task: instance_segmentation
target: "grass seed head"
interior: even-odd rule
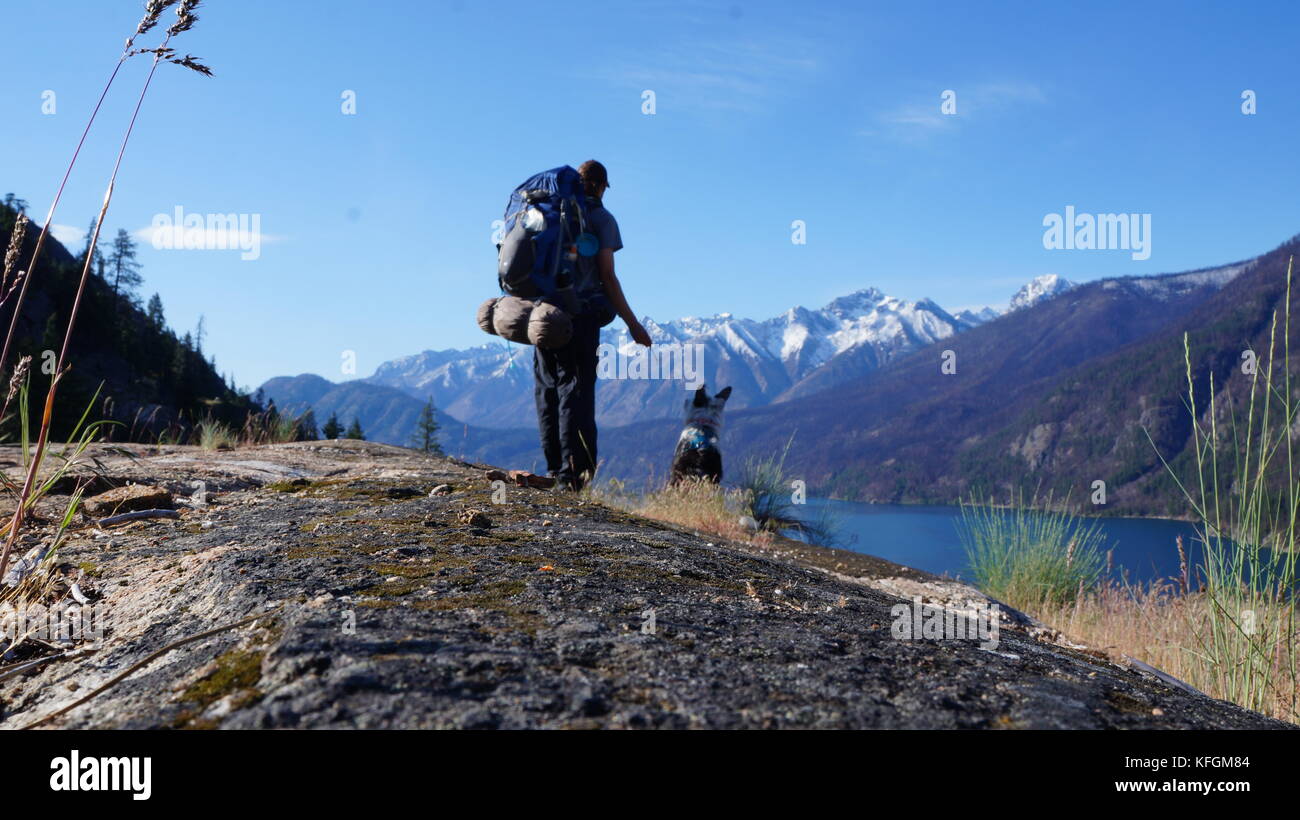
[[[198,15],[194,13],[200,5],[200,0],[181,0],[176,12],[177,20],[167,31],[168,36],[174,36],[191,29],[198,19]]]
[[[25,355],[20,358],[10,379],[6,403],[12,400],[18,392],[26,378],[32,359],[30,355]]]
[[[3,277],[0,281],[0,288],[7,282],[16,269],[29,220],[24,214],[19,213],[11,234],[9,246],[4,257],[3,272]]]
[[[146,33],[156,26],[163,11],[175,4],[178,0],[147,0],[145,7],[145,13],[137,28],[135,36]]]

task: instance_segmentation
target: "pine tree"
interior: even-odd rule
[[[126,230],[119,229],[113,242],[108,262],[109,269],[113,274],[113,288],[115,305],[119,296],[124,293],[129,296],[144,281],[139,273],[141,266],[137,261],[137,245]]]
[[[335,412],[331,414],[321,431],[325,439],[330,440],[337,439],[344,430]]]
[[[416,431],[413,437],[413,447],[429,454],[440,455],[444,454],[437,437],[437,433],[440,426],[436,418],[436,410],[431,395],[417,420]]]
[[[354,417],[345,434],[345,438],[357,440],[366,440],[364,435],[358,419]]]
[[[165,329],[165,319],[162,302],[158,293],[155,293],[149,300],[147,308],[147,314],[150,321],[157,330],[161,331]]]

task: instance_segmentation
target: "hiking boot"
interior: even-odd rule
[[[583,483],[581,479],[561,473],[549,476],[553,482],[553,490],[557,491],[572,492],[576,492],[582,489]]]

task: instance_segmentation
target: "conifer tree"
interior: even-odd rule
[[[413,447],[429,454],[440,455],[444,454],[437,437],[437,433],[440,426],[436,418],[436,410],[431,395],[418,418],[415,433],[413,437]]]
[[[113,242],[108,260],[108,267],[113,275],[114,304],[122,293],[129,295],[144,281],[139,273],[141,266],[137,261],[137,245],[126,230],[119,229]]]
[[[337,413],[331,413],[321,431],[325,439],[330,440],[337,439],[344,430],[337,416]]]

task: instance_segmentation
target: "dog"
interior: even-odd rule
[[[670,484],[676,484],[686,480],[702,480],[717,484],[722,479],[722,464],[719,441],[724,407],[733,389],[729,385],[710,398],[704,384],[684,403],[685,425],[676,445],[672,466]]]

